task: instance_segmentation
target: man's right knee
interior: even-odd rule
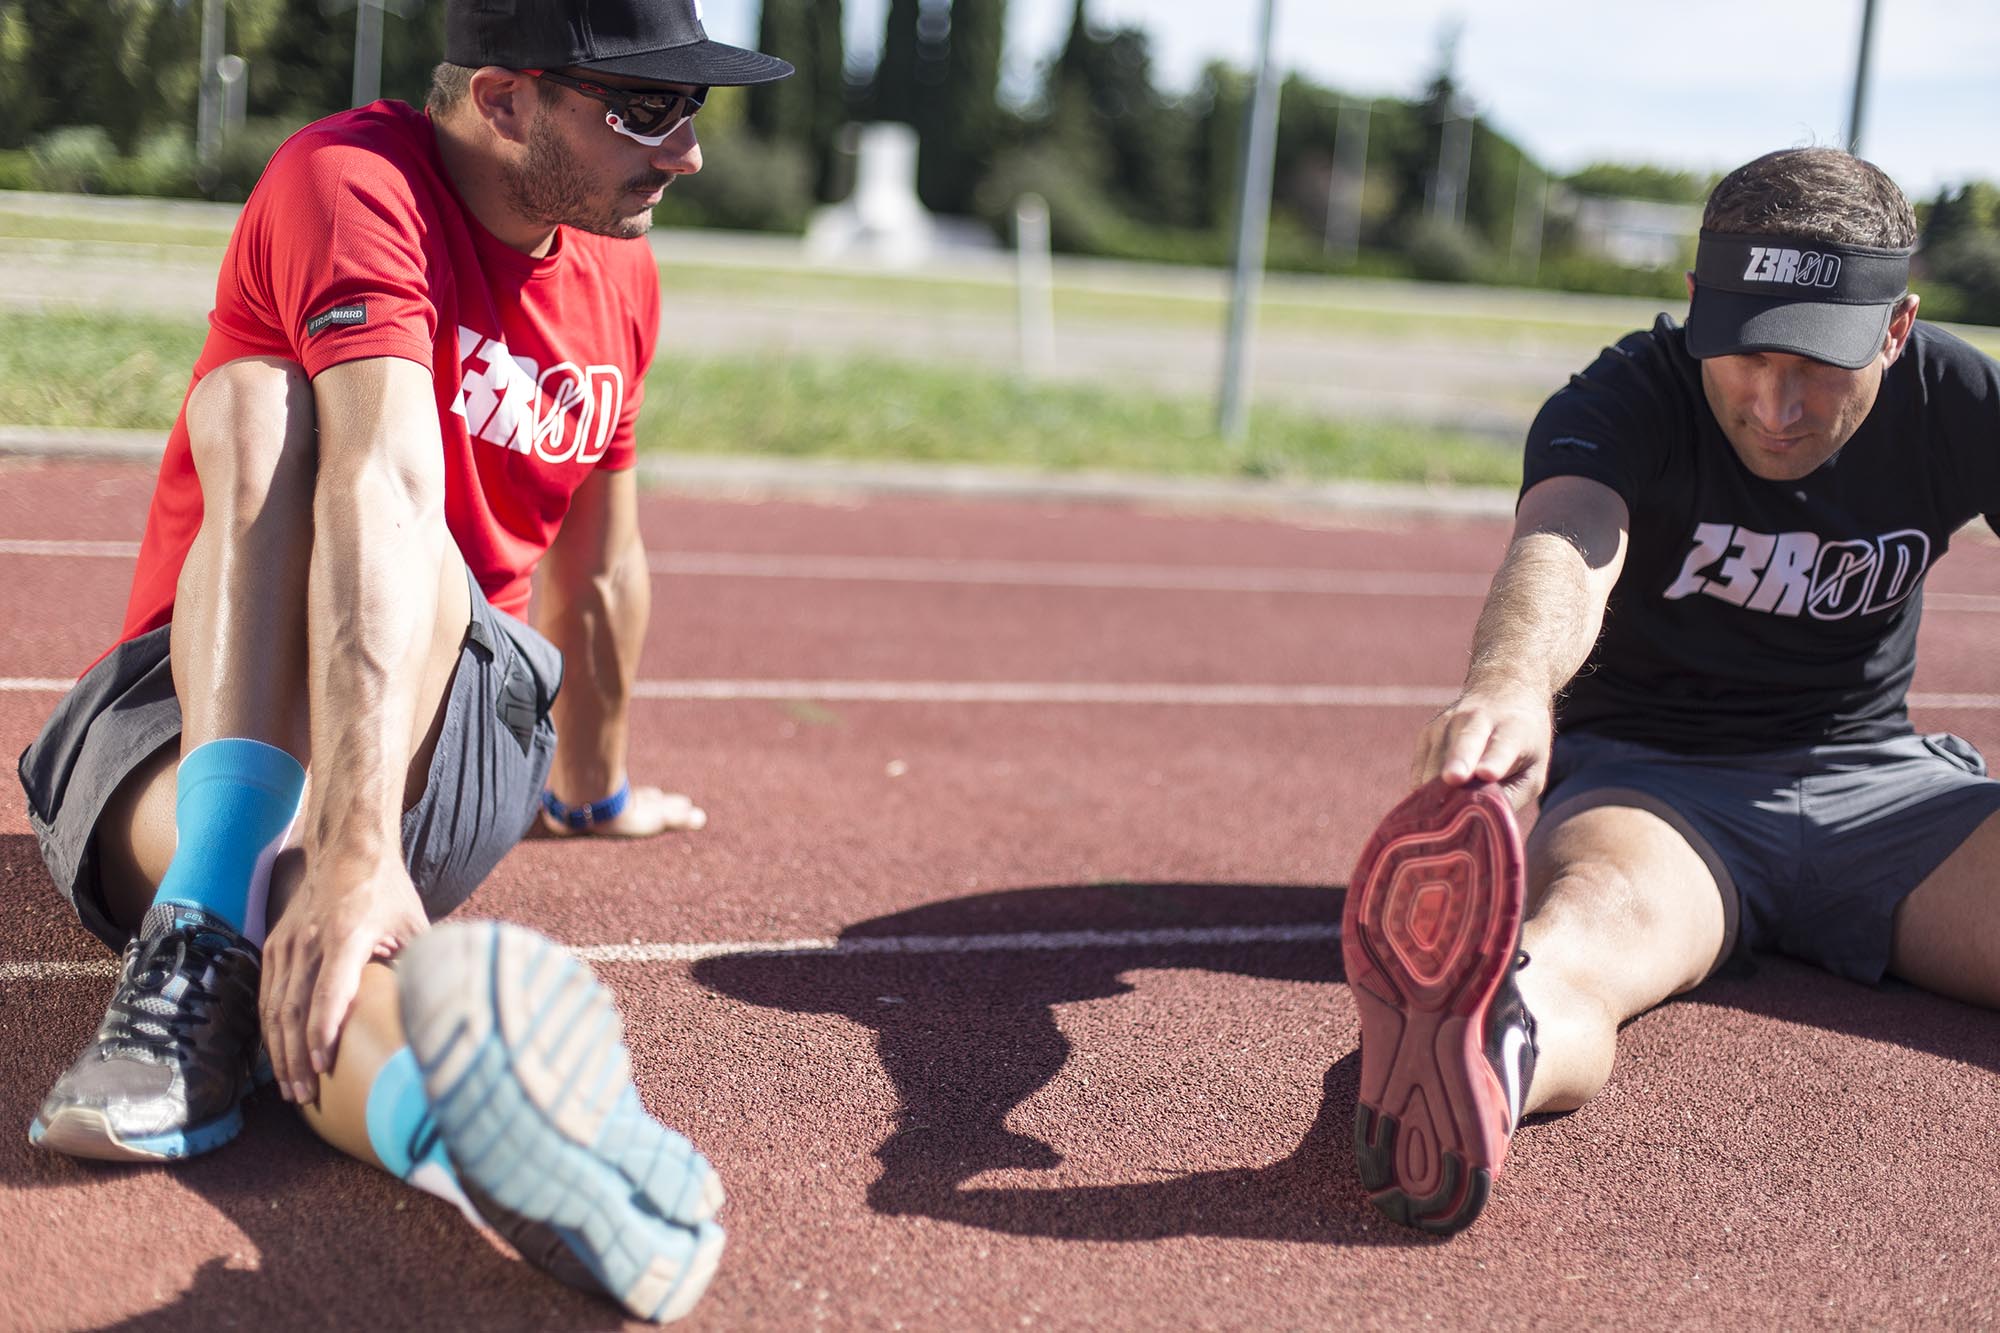
[[[274,357],[249,357],[229,362],[207,373],[189,396],[186,414],[192,456],[201,484],[206,510],[246,524],[254,520],[274,498],[283,502],[309,496],[316,465],[316,419],[311,384],[299,364]]]
[[[1557,822],[1537,829],[1529,847],[1532,935],[1559,955],[1548,959],[1578,988],[1604,997],[1622,1020],[1700,982],[1716,964],[1726,936],[1725,890],[1688,840],[1655,812],[1623,806],[1601,805],[1559,813]]]

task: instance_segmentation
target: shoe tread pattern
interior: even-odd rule
[[[1342,954],[1362,1025],[1362,1069],[1355,1124],[1356,1161],[1363,1185],[1378,1208],[1397,1222],[1436,1234],[1454,1234],[1482,1212],[1507,1149],[1507,1098],[1483,1052],[1486,1012],[1512,958],[1521,922],[1522,849],[1510,808],[1497,790],[1483,784],[1451,789],[1436,781],[1413,793],[1390,812],[1363,851],[1345,901]]]
[[[691,1310],[719,1261],[725,1233],[712,1219],[723,1199],[719,1178],[686,1138],[648,1117],[631,1082],[629,1058],[613,1001],[582,964],[533,932],[496,923],[450,923],[435,927],[405,951],[399,982],[405,1025],[451,1160],[479,1192],[521,1218],[552,1228],[611,1296],[639,1317],[664,1323]]]

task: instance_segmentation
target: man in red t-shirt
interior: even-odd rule
[[[702,163],[691,122],[709,86],[764,83],[792,72],[784,61],[707,40],[696,0],[449,0],[446,49],[425,112],[383,101],[308,126],[279,150],[242,213],[221,271],[210,331],[160,471],[120,641],[81,678],[20,762],[32,818],[52,874],[84,923],[125,957],[104,1025],[44,1101],[30,1138],[80,1156],[157,1161],[207,1151],[236,1134],[261,1034],[275,1085],[329,1142],[456,1203],[556,1275],[606,1293],[639,1317],[669,1319],[691,1308],[719,1258],[721,1189],[707,1161],[641,1110],[610,1001],[579,963],[532,933],[492,923],[425,928],[462,901],[538,817],[557,836],[641,836],[703,824],[692,802],[627,780],[627,710],[649,608],[649,574],[635,519],[634,429],[660,320],[657,270],[643,237],[664,188]],[[522,622],[539,568],[534,629]]]

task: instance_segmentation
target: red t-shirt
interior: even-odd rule
[[[659,280],[648,244],[561,229],[548,256],[534,259],[495,238],[466,210],[445,173],[428,117],[404,103],[383,101],[316,122],[288,140],[274,157],[243,209],[221,268],[210,329],[189,389],[215,366],[249,355],[275,356],[300,363],[309,377],[343,362],[387,355],[415,361],[431,370],[443,442],[447,525],[489,601],[513,615],[525,615],[534,566],[553,540],[576,489],[594,468],[619,469],[633,464],[634,428],[659,327]],[[203,500],[190,452],[184,403],[159,472],[120,640],[131,638],[171,621],[177,578],[202,519]]]

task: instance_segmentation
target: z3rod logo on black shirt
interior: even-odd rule
[[[1928,566],[1931,539],[1919,529],[1901,529],[1872,538],[1827,540],[1812,532],[1761,533],[1732,523],[1699,523],[1678,577],[1662,594],[1670,602],[1700,593],[1752,611],[1794,618],[1804,613],[1821,620],[1835,620],[1887,610],[1908,597]]]

